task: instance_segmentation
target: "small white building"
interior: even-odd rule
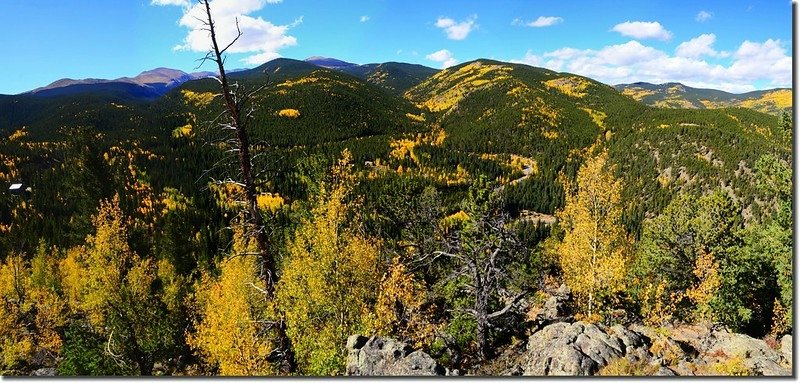
[[[15,195],[20,195],[24,193],[23,184],[21,183],[14,183],[16,184],[12,184],[9,188],[9,193]]]

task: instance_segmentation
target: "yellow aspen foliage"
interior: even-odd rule
[[[696,320],[700,322],[710,322],[714,320],[714,311],[711,306],[712,299],[714,299],[721,284],[720,273],[720,266],[711,252],[702,251],[697,257],[693,273],[698,279],[698,283],[686,293],[687,297],[694,303],[695,307],[694,312]]]
[[[172,137],[174,138],[178,138],[185,137],[190,138],[194,136],[193,127],[191,124],[187,124],[176,128],[172,131]]]
[[[185,105],[193,105],[199,108],[204,108],[208,106],[213,100],[215,98],[215,94],[208,92],[195,92],[188,90],[181,90],[184,99]]]
[[[581,98],[585,97],[587,95],[586,90],[591,84],[586,79],[574,76],[564,77],[546,81],[544,84],[549,88],[553,88],[558,90],[564,94],[572,97]]]
[[[17,140],[19,140],[28,136],[28,133],[25,126],[21,129],[17,130],[11,134],[8,138],[8,141],[11,142]]]
[[[668,295],[666,293],[667,284],[665,280],[661,280],[657,285],[649,282],[644,286],[641,303],[642,311],[646,315],[643,319],[644,324],[648,326],[657,327],[664,325],[672,320],[678,304],[683,299],[684,293],[673,292]]]
[[[566,193],[566,206],[556,214],[565,230],[563,242],[557,248],[560,265],[566,282],[576,296],[576,300],[588,319],[596,318],[606,302],[625,289],[625,275],[630,241],[625,232],[621,220],[620,194],[622,186],[607,166],[608,152],[604,150],[600,155],[587,159],[585,163],[579,170],[575,187],[566,180],[562,179]]]
[[[425,301],[426,291],[423,285],[414,279],[413,274],[409,272],[399,258],[395,257],[387,273],[381,282],[380,291],[375,309],[375,320],[374,327],[377,333],[381,335],[399,337],[405,341],[409,341],[414,348],[420,348],[430,343],[439,327],[431,322],[429,312],[425,312],[423,308]]]
[[[26,290],[29,284],[26,267],[21,257],[17,255],[12,255],[7,258],[0,268],[0,293],[5,301],[0,307],[0,352],[3,374],[13,371],[20,363],[28,359],[34,350],[34,340],[27,329],[23,318],[31,309],[30,303],[26,301]]]
[[[786,308],[781,304],[780,299],[776,298],[773,304],[772,326],[770,330],[770,334],[776,336],[782,335],[786,333],[789,329],[787,325],[788,322],[786,318],[790,312],[791,308]]]
[[[160,215],[164,216],[172,211],[185,211],[192,202],[177,189],[169,187],[165,187],[160,197],[163,208]]]
[[[257,250],[255,242],[244,235],[243,225],[235,225],[233,254],[220,264],[220,275],[214,278],[206,274],[196,286],[195,301],[199,319],[195,324],[196,332],[187,336],[187,342],[201,357],[206,364],[218,368],[221,375],[237,375],[241,376],[270,375],[277,372],[267,359],[275,346],[266,330],[274,311],[270,302],[266,300],[259,286],[263,287],[263,283],[258,277],[257,257],[246,254]]]
[[[415,114],[410,113],[406,113],[406,117],[413,121],[420,122],[425,122],[425,118],[424,114],[417,115]]]
[[[279,117],[286,117],[291,119],[295,119],[300,117],[300,113],[298,110],[294,109],[283,109],[278,112]]]
[[[42,247],[29,264],[18,255],[10,255],[0,267],[0,295],[5,299],[0,306],[0,369],[4,374],[15,369],[20,363],[31,359],[34,354],[43,352],[51,357],[57,356],[63,343],[57,330],[64,325],[66,316],[65,305],[57,292],[59,286],[58,275],[55,271],[57,264],[54,258]]]
[[[284,198],[277,194],[268,193],[264,193],[257,196],[257,203],[259,208],[266,211],[273,212],[278,210],[283,207],[285,202]]]
[[[129,247],[127,241],[127,227],[128,223],[119,207],[119,197],[115,196],[113,200],[102,202],[98,212],[93,218],[93,223],[96,230],[95,234],[87,236],[86,245],[68,252],[67,257],[62,263],[65,289],[70,299],[69,304],[78,311],[85,312],[93,325],[102,327],[106,316],[106,310],[114,292],[118,290],[123,283],[124,273],[128,266],[139,260]]]
[[[392,150],[390,153],[390,157],[402,161],[409,155],[416,164],[417,158],[414,152],[414,149],[416,145],[416,142],[408,139],[402,139],[398,140],[393,140],[390,144]]]
[[[108,352],[116,358],[134,363],[141,374],[151,374],[153,365],[159,358],[170,354],[177,345],[175,337],[178,331],[183,280],[175,273],[173,268],[151,259],[142,259],[129,248],[127,227],[131,224],[119,208],[119,195],[108,201],[101,201],[98,213],[92,218],[96,234],[87,236],[86,245],[69,250],[60,265],[64,294],[72,312],[86,317],[96,332],[108,339]]]
[[[235,210],[242,205],[238,202],[244,200],[244,187],[237,183],[231,182],[224,182],[218,183],[212,182],[208,184],[209,190],[214,194],[215,201],[220,208],[227,210]]]
[[[455,213],[444,218],[440,220],[439,225],[441,229],[445,232],[449,232],[452,228],[458,228],[469,220],[469,215],[461,209],[459,212]]]
[[[346,354],[345,346],[347,337],[352,334],[372,332],[371,325],[374,320],[374,307],[381,278],[379,268],[381,242],[376,239],[365,237],[359,230],[359,219],[349,218],[345,199],[354,185],[354,179],[349,162],[351,158],[349,152],[345,152],[343,158],[333,169],[333,182],[322,184],[319,200],[310,218],[303,221],[287,247],[288,254],[282,268],[283,273],[276,287],[277,303],[285,316],[288,333],[301,373],[316,375],[334,375],[343,373]]]

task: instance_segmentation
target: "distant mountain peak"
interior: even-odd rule
[[[188,81],[206,77],[215,73],[211,72],[199,72],[188,74],[180,70],[162,67],[153,69],[144,71],[134,77],[123,77],[111,80],[90,78],[86,79],[60,79],[49,84],[49,85],[31,90],[29,94],[41,95],[45,96],[53,94],[66,94],[81,93],[94,90],[105,89],[126,84],[127,88],[118,89],[137,89],[133,92],[145,94],[149,97],[162,95],[167,91]]]
[[[359,66],[356,64],[333,58],[324,57],[320,56],[313,56],[308,58],[304,61],[318,66],[330,69],[338,69]]]

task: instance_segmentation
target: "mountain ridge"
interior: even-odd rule
[[[792,88],[775,88],[739,93],[733,93],[711,88],[694,88],[678,82],[655,84],[647,82],[630,83],[611,85],[617,91],[646,105],[665,108],[709,109],[732,107],[744,107],[775,115],[792,109]],[[268,72],[274,77],[281,68],[292,69],[291,74],[308,73],[316,67],[342,72],[369,82],[393,94],[401,94],[441,71],[424,65],[390,61],[381,63],[357,64],[330,57],[312,56],[304,60],[278,58],[251,69],[229,70],[232,77],[242,78]],[[124,97],[152,99],[160,97],[170,90],[186,82],[213,76],[215,72],[207,71],[188,73],[180,70],[163,67],[144,71],[133,77],[126,76],[115,79],[87,78],[83,79],[63,78],[41,87],[19,94],[46,97],[70,95],[93,92],[117,94]],[[487,61],[478,59],[469,62]]]
[[[202,72],[187,73],[180,70],[163,67],[160,67],[145,71],[134,77],[122,77],[115,79],[100,79],[96,78],[78,79],[65,78],[57,80],[43,87],[37,88],[21,94],[26,94],[45,97],[67,95],[96,91],[107,91],[113,89],[121,90],[135,97],[142,95],[146,98],[152,98],[161,96],[167,91],[185,82],[206,77],[214,73],[206,71]]]
[[[776,88],[753,91],[738,94],[710,88],[694,88],[678,82],[670,82],[659,84],[654,84],[646,82],[634,82],[636,83],[614,85],[614,88],[633,99],[651,106],[666,108],[713,109],[732,107],[743,107],[774,115],[791,111],[792,105],[792,88]]]

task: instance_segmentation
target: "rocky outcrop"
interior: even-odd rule
[[[683,375],[710,375],[723,374],[733,368],[755,375],[776,376],[791,376],[791,336],[783,337],[779,351],[771,348],[764,341],[743,335],[698,325],[671,327],[656,329],[639,325],[628,326],[616,325],[610,328],[582,322],[557,322],[534,332],[528,339],[526,355],[521,366],[523,375],[543,376],[548,375],[593,375],[619,357],[627,359],[630,365],[637,365],[641,367],[640,371],[648,371],[660,376]]]
[[[30,376],[49,377],[53,377],[58,375],[57,373],[57,369],[55,368],[42,368],[32,371],[30,375]]]
[[[785,360],[789,361],[789,362],[793,361],[793,352],[792,348],[793,344],[793,339],[792,335],[785,335],[781,340],[780,350]]]
[[[528,341],[528,356],[523,369],[523,375],[541,376],[546,375],[591,375],[595,373],[613,359],[624,356],[627,347],[621,338],[606,333],[595,325],[582,322],[569,323],[559,322],[546,327],[532,335]]]
[[[346,364],[346,374],[352,376],[425,376],[446,375],[446,370],[427,354],[421,351],[414,351],[405,343],[387,338],[374,336],[369,338],[359,335],[353,335],[348,338],[347,345],[348,354]]]
[[[556,291],[552,291],[542,306],[531,308],[528,322],[530,334],[527,339],[517,339],[498,352],[495,357],[465,371],[467,375],[587,376],[601,372],[605,375],[630,374],[663,376],[720,375],[743,374],[773,376],[790,376],[792,372],[792,335],[785,336],[778,342],[761,340],[708,325],[690,325],[668,326],[655,328],[637,324],[605,326],[575,320],[569,311],[570,291],[563,285]],[[404,376],[447,375],[451,374],[425,352],[412,350],[407,344],[387,338],[354,335],[348,339],[347,375],[393,375]]]
[[[540,319],[547,322],[566,321],[571,319],[571,313],[569,308],[569,304],[571,300],[571,291],[566,285],[562,284],[556,292],[547,299],[540,314]]]
[[[709,350],[703,350],[708,363],[718,362],[721,359],[740,358],[744,366],[758,375],[772,376],[791,375],[790,369],[786,369],[783,356],[776,350],[771,349],[764,341],[750,337],[746,335],[723,332],[713,332],[714,340]]]

